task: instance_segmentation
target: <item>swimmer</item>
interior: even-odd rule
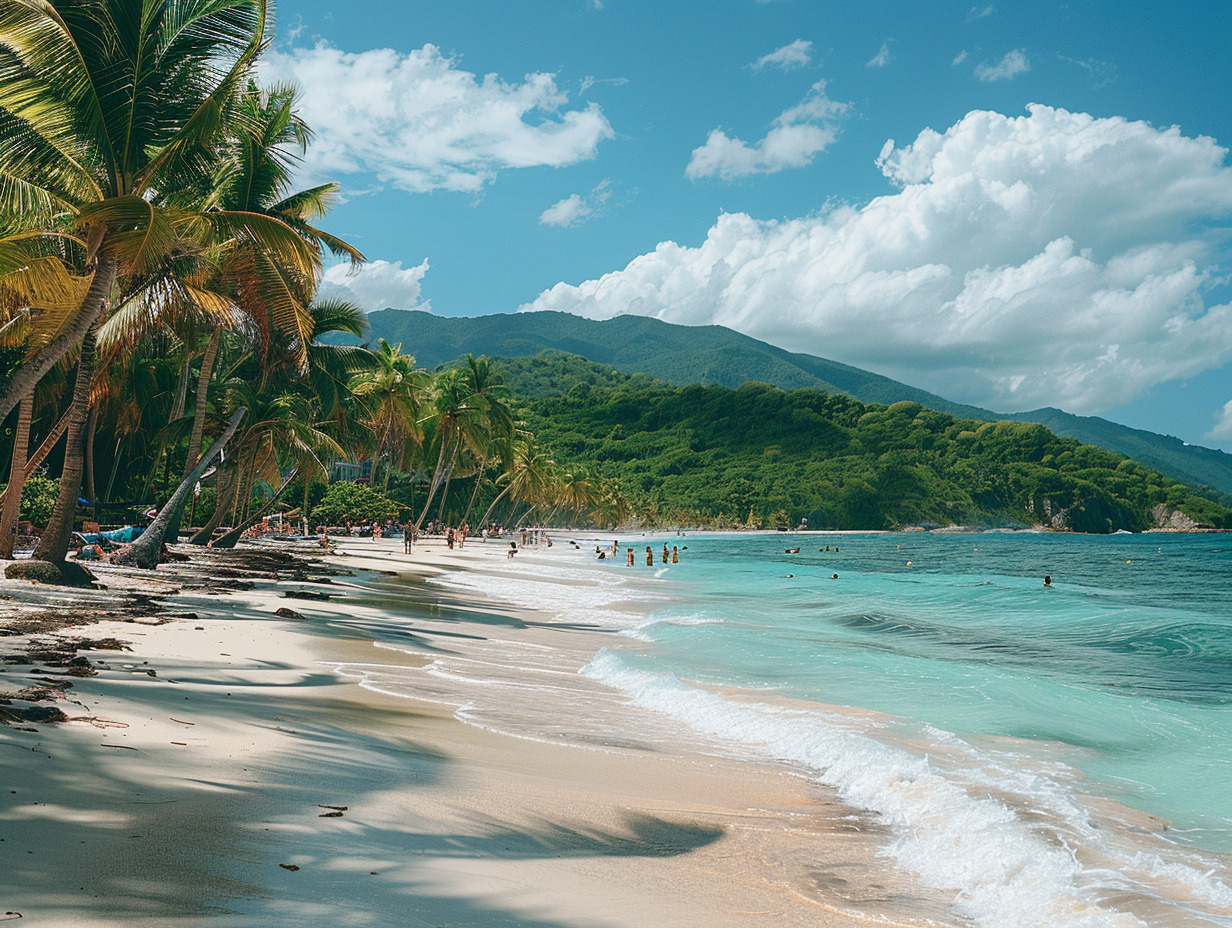
[[[799,547],[785,549],[784,554],[797,554],[801,551]]]
[[[628,566],[634,566],[634,551],[631,545],[628,549],[628,559],[627,557]]]
[[[671,560],[673,564],[678,563],[679,558],[678,547],[673,545],[672,550],[672,556]]]
[[[831,575],[831,579],[835,580],[839,579],[839,575],[836,573]]]
[[[1052,584],[1051,575],[1045,575],[1043,582],[1043,586],[1047,588],[1051,588]]]
[[[654,566],[654,555],[652,547],[650,545],[646,545],[646,566]]]

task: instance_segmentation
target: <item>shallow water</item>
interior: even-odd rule
[[[439,581],[460,594],[494,597],[545,612],[559,621],[596,625],[618,634],[576,636],[565,645],[491,643],[457,655],[439,654],[405,686],[409,694],[428,674],[462,718],[523,736],[640,746],[686,736],[715,747],[788,762],[889,826],[885,853],[931,888],[958,891],[955,914],[983,926],[1232,925],[1232,786],[1227,775],[1232,729],[1232,537],[1218,535],[1078,536],[1043,534],[810,534],[668,538],[685,549],[678,565],[626,568],[620,559],[595,562],[593,540],[537,558],[530,552],[513,568],[442,575]],[[518,691],[535,691],[541,713],[519,711]],[[620,705],[641,707],[643,715],[622,714]],[[396,678],[373,684],[397,692]]]

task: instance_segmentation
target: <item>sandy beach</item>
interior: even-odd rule
[[[462,552],[429,542],[407,557],[398,540],[348,539],[327,562],[344,573],[325,585],[272,579],[218,582],[224,593],[189,588],[163,600],[164,614],[72,627],[35,638],[48,648],[58,639],[120,640],[131,650],[81,649],[98,675],[76,677],[58,705],[73,722],[0,726],[0,916],[38,925],[342,925],[681,926],[929,924],[950,922],[944,899],[918,888],[878,856],[879,828],[788,768],[750,763],[660,736],[642,741],[630,708],[630,736],[601,743],[512,737],[458,720],[459,709],[426,683],[422,699],[388,695],[336,671],[340,666],[423,666],[430,659],[407,649],[376,648],[370,628],[391,621],[381,606],[380,583],[396,581],[421,608],[407,624],[426,650],[464,656],[469,648],[547,642],[585,662],[598,632],[529,621],[467,625],[468,609],[513,615],[509,604],[464,602],[422,582],[444,570],[534,570],[533,556],[507,564],[503,546],[472,543]],[[57,668],[8,660],[0,689],[11,692],[58,677]],[[103,572],[104,583],[149,589],[150,579]],[[29,600],[30,586],[4,580],[3,596]],[[4,638],[0,651],[13,656],[29,635]],[[296,590],[329,594],[329,599],[287,599]],[[505,707],[511,714],[544,710],[528,702]],[[277,616],[280,607],[303,618]]]

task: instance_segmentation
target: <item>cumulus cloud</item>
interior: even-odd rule
[[[1215,417],[1218,421],[1215,427],[1203,437],[1209,440],[1222,441],[1232,441],[1232,400],[1229,400],[1220,410],[1216,412]]]
[[[720,129],[712,130],[704,145],[694,150],[686,170],[686,176],[693,180],[716,175],[728,181],[753,174],[767,174],[808,165],[816,155],[835,141],[838,135],[837,120],[849,108],[849,104],[831,101],[826,94],[826,80],[814,84],[804,102],[781,113],[764,139],[752,145],[737,138],[730,137]]]
[[[460,68],[431,44],[404,54],[387,48],[348,54],[322,41],[311,48],[269,49],[262,59],[262,80],[294,81],[303,90],[299,110],[316,135],[302,167],[314,179],[358,174],[373,175],[379,183],[417,194],[440,189],[475,193],[503,170],[535,166],[563,166],[593,158],[600,142],[613,136],[613,130],[597,104],[571,109],[549,73],[528,74],[520,83],[510,83],[490,74],[481,78]]]
[[[884,67],[891,61],[891,55],[888,42],[883,42],[877,54],[865,64],[869,67],[879,68]]]
[[[786,70],[790,70],[808,66],[811,62],[812,41],[797,39],[791,43],[776,50],[758,59],[748,66],[754,70],[760,70],[767,67],[774,67]]]
[[[1023,49],[1016,49],[1007,53],[1001,61],[994,64],[982,63],[976,67],[975,72],[977,79],[987,82],[1011,79],[1021,73],[1030,71],[1030,64]]]
[[[1227,152],[1212,140],[1117,118],[1102,119],[1033,104],[1021,118],[974,110],[943,133],[925,130],[908,146],[887,142],[877,163],[896,190],[861,207],[841,206],[789,221],[760,221],[743,214],[723,214],[697,248],[666,242],[619,270],[576,286],[559,283],[523,309],[556,309],[601,319],[630,312],[684,324],[721,324],[782,346],[868,367],[960,400],[1009,411],[1052,404],[1088,414],[1130,402],[1156,383],[1194,375],[1232,358],[1232,305],[1208,299],[1231,268],[1232,258],[1224,231],[1232,214],[1232,169],[1224,164]]]
[[[539,219],[540,224],[557,226],[563,228],[581,224],[593,216],[597,210],[611,197],[609,180],[604,180],[585,196],[576,193],[557,202],[543,211]]]
[[[388,308],[430,310],[430,303],[421,297],[421,281],[430,267],[427,258],[422,263],[414,267],[404,269],[401,262],[375,260],[354,268],[347,264],[335,265],[325,270],[318,290],[318,296],[345,299],[370,312]]]

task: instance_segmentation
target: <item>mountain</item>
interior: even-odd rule
[[[914,402],[958,418],[986,421],[1039,422],[1059,435],[1126,455],[1188,485],[1212,488],[1225,497],[1232,495],[1232,454],[1187,444],[1176,438],[1128,427],[1097,417],[1079,417],[1051,407],[1008,415],[956,402],[862,369],[807,354],[786,351],[721,326],[679,326],[648,317],[625,315],[601,322],[559,312],[500,314],[475,317],[439,317],[426,312],[389,309],[369,314],[372,337],[399,343],[425,368],[453,361],[466,353],[499,357],[528,357],[548,349],[574,354],[628,373],[643,373],[670,383],[714,385],[736,388],[749,381],[763,382],[787,390],[810,388],[845,394],[866,403]]]

